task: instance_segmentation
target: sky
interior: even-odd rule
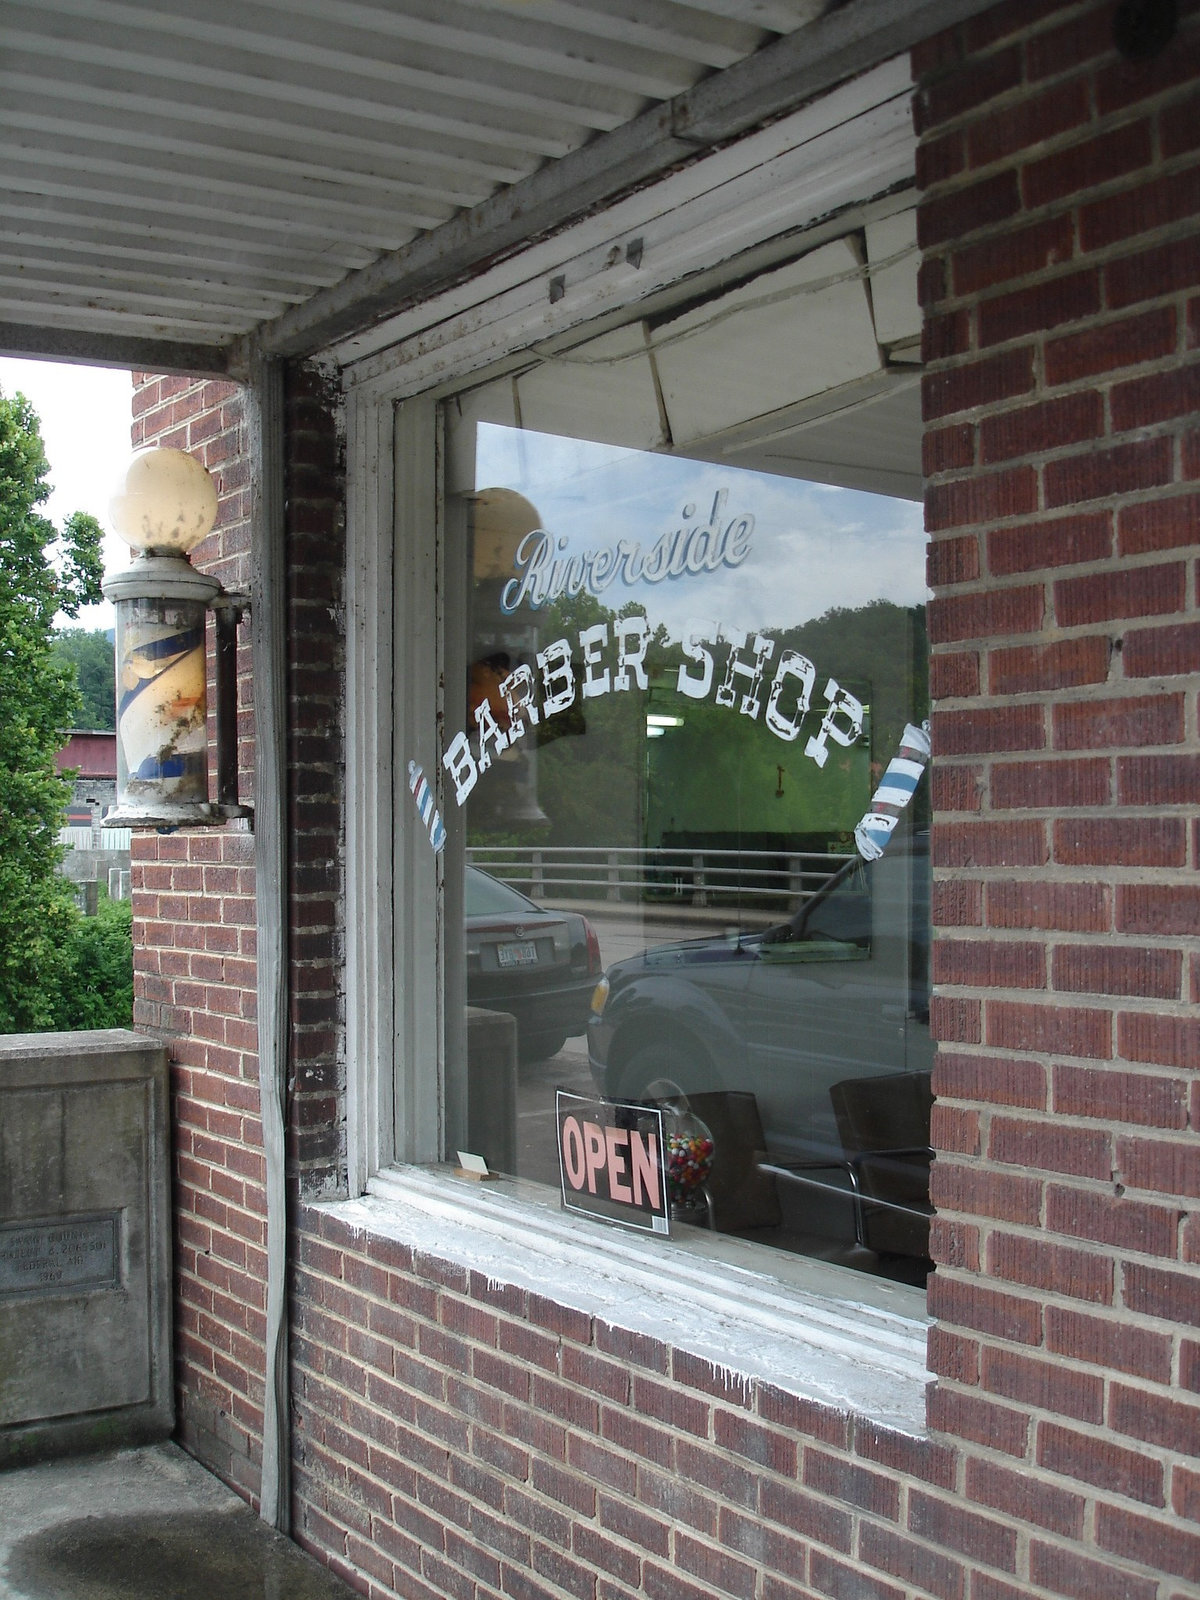
[[[129,549],[112,532],[107,505],[113,485],[131,455],[132,385],[129,371],[34,360],[0,358],[0,391],[6,396],[23,393],[38,415],[50,471],[51,497],[40,509],[59,529],[74,510],[91,512],[105,529],[104,558],[106,574],[129,565]],[[107,603],[82,609],[75,620],[60,618],[59,626],[91,629],[110,628],[113,624],[112,607]]]
[[[479,429],[478,485],[507,484],[533,500],[546,527],[568,534],[571,550],[612,544],[618,537],[635,539],[647,549],[664,533],[684,522],[702,521],[718,490],[727,491],[727,515],[750,513],[755,521],[754,556],[738,569],[722,568],[719,579],[637,586],[651,616],[672,626],[695,619],[740,629],[794,624],[836,605],[858,606],[878,596],[910,605],[924,602],[924,537],[918,504],[679,458],[485,425]],[[131,380],[129,371],[0,357],[0,392],[25,394],[40,418],[53,492],[43,511],[57,527],[76,509],[94,514],[105,530],[105,572],[119,571],[129,562],[129,550],[111,531],[107,501],[131,453]],[[105,602],[60,625],[93,628],[112,627],[112,608]],[[606,603],[618,605],[633,595],[616,583],[605,595]],[[704,508],[693,518],[681,516],[685,504]]]
[[[719,493],[723,524],[748,515],[754,520],[749,552],[741,562],[707,573],[628,588],[616,580],[602,592],[603,603],[616,609],[631,598],[643,602],[652,625],[663,621],[673,636],[697,624],[697,637],[713,638],[729,629],[786,628],[819,616],[835,606],[857,608],[879,598],[909,607],[926,603],[924,514],[919,503],[713,463],[480,423],[477,436],[476,485],[513,488],[533,503],[543,526],[561,540],[565,559],[582,550],[614,547],[622,539],[639,543],[647,553],[661,537],[680,527],[706,522]]]

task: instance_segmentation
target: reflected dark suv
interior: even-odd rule
[[[892,1075],[927,1075],[931,1064],[928,1001],[929,901],[930,872],[927,833],[897,837],[882,858],[868,865],[854,857],[788,921],[759,932],[654,947],[612,966],[598,988],[588,1029],[590,1067],[602,1094],[619,1099],[662,1098],[664,1084],[691,1095],[748,1090],[755,1098],[768,1152],[788,1162],[819,1161],[843,1150],[830,1094],[836,1084]]]

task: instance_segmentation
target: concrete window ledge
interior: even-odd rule
[[[649,1336],[706,1362],[732,1382],[762,1382],[919,1438],[925,1434],[926,1335],[929,1324],[923,1292],[801,1257],[773,1254],[767,1271],[765,1250],[731,1238],[688,1231],[685,1240],[647,1240],[567,1215],[545,1189],[513,1181],[471,1185],[443,1170],[411,1167],[386,1170],[372,1180],[365,1198],[315,1205],[355,1231],[388,1238],[480,1274],[490,1282],[515,1285],[634,1333]]]

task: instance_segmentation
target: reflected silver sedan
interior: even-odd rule
[[[578,913],[545,909],[516,889],[470,865],[465,871],[465,923],[467,966],[467,998],[470,1005],[512,1014],[516,1018],[519,1061],[532,1061],[556,1054],[568,1037],[585,1032],[592,993],[602,968],[598,938],[586,917]]]

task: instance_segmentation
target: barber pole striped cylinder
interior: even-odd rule
[[[446,831],[435,805],[432,791],[421,767],[414,761],[409,761],[407,768],[410,790],[414,797],[422,822],[426,826],[435,854],[443,849],[446,839]]]
[[[870,809],[859,822],[855,830],[855,842],[861,856],[869,862],[878,859],[886,848],[900,815],[911,799],[930,756],[930,739],[928,728],[907,724],[902,735],[900,750],[889,764],[873,797]]]

